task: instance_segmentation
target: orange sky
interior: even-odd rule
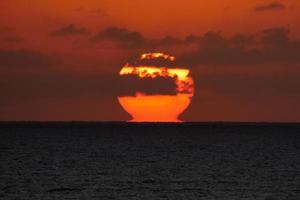
[[[281,25],[288,25],[295,33],[299,34],[299,28],[297,25],[297,20],[300,16],[298,8],[299,2],[295,0],[275,1],[284,3],[286,8],[280,11],[263,12],[259,13],[254,11],[257,6],[267,4],[274,1],[248,0],[244,1],[240,0],[213,0],[209,1],[199,0],[166,0],[162,1],[158,0],[147,1],[135,0],[125,0],[121,2],[117,0],[92,0],[84,2],[80,0],[65,0],[57,1],[45,0],[41,1],[33,0],[3,0],[1,3],[1,24],[9,26],[13,24],[21,31],[32,33],[32,29],[41,31],[40,28],[47,28],[43,31],[49,31],[57,26],[72,23],[82,24],[96,30],[102,26],[109,25],[124,26],[130,29],[144,32],[148,35],[162,35],[166,34],[179,35],[193,34],[203,33],[209,30],[219,30],[230,34],[234,34],[238,32],[255,32],[265,28]]]
[[[159,50],[178,55],[184,65],[191,68],[193,77],[197,83],[195,87],[195,96],[189,109],[182,115],[182,119],[196,121],[300,121],[300,92],[298,88],[300,72],[300,62],[297,58],[300,46],[300,2],[296,0],[209,0],[154,0],[150,1],[134,0],[91,0],[87,1],[77,0],[0,0],[0,91],[4,97],[0,100],[0,120],[127,120],[129,116],[119,106],[117,100],[118,88],[113,87],[118,71],[129,59],[146,51]],[[235,35],[242,35],[243,47],[233,48]],[[162,38],[170,36],[176,39],[171,46],[165,45]],[[198,38],[196,42],[188,42],[184,39],[190,35],[194,35]],[[114,27],[117,35],[112,37],[109,27]],[[244,49],[262,50],[259,55]],[[215,35],[204,35],[211,30]],[[249,41],[243,37],[249,36]]]

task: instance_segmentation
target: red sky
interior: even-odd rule
[[[130,119],[118,103],[117,98],[119,91],[125,89],[118,82],[117,73],[130,58],[149,51],[163,51],[177,56],[181,63],[192,70],[195,81],[196,93],[188,110],[180,117],[184,120],[195,121],[300,121],[300,2],[296,0],[208,0],[154,0],[150,1],[134,0],[91,0],[87,1],[77,0],[63,0],[59,1],[47,0],[0,0],[0,120],[125,120]]]

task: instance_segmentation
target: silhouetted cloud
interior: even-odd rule
[[[263,32],[262,41],[267,45],[276,46],[286,44],[290,42],[289,35],[289,30],[283,27],[277,27],[275,28],[265,29]]]
[[[202,35],[190,35],[182,39],[170,36],[159,39],[149,39],[144,37],[141,33],[115,27],[111,27],[102,31],[92,38],[93,41],[100,41],[109,40],[114,42],[126,50],[136,50],[133,52],[161,51],[161,49],[168,49],[172,51],[173,47],[187,46],[192,44],[196,46],[196,50],[186,52],[177,55],[178,61],[175,65],[179,65],[186,64],[190,65],[209,64],[235,64],[233,65],[242,64],[260,64],[282,62],[300,62],[300,40],[292,40],[289,36],[289,30],[284,27],[278,27],[266,29],[259,33],[254,35],[240,34],[234,36],[230,38],[225,37],[219,32],[210,31]],[[159,63],[158,61],[156,64],[160,66],[165,64],[165,62]]]
[[[176,86],[175,79],[170,77],[159,77],[153,78],[149,77],[139,78],[138,76],[134,75],[125,75],[127,76],[122,76],[114,83],[117,83],[115,87],[119,96],[133,96],[138,92],[143,93],[149,95],[175,95],[176,93]]]
[[[122,47],[127,48],[132,48],[143,47],[147,46],[147,39],[144,38],[141,33],[137,32],[130,31],[124,28],[112,27],[108,27],[108,28],[98,33],[90,39],[93,41],[100,41],[109,40],[113,41],[117,43]]]
[[[285,5],[279,2],[271,2],[271,3],[259,5],[255,8],[255,11],[259,12],[270,11],[277,11],[285,9],[286,7]]]
[[[289,37],[289,30],[282,27],[267,29],[258,35],[252,36],[240,35],[228,39],[223,37],[220,33],[210,32],[207,33],[203,36],[198,38],[198,50],[191,53],[187,53],[180,56],[180,62],[192,65],[205,64],[214,64],[218,65],[227,64],[233,65],[244,64],[248,65],[284,62],[300,62],[300,41],[296,40],[291,40]]]
[[[255,36],[251,35],[245,35],[240,34],[233,36],[230,40],[230,41],[232,44],[234,46],[242,48],[245,48],[254,44],[255,44]]]
[[[129,30],[125,28],[113,27],[109,27],[101,31],[91,38],[91,41],[97,42],[106,41],[104,40],[112,41],[118,44],[121,48],[142,49],[156,49],[161,46],[166,46],[182,44],[185,42],[180,39],[175,37],[169,36],[167,36],[161,39],[149,39],[143,36],[140,32],[132,31]]]
[[[115,42],[120,47],[138,54],[141,52],[156,51],[169,52],[165,49],[173,50],[173,47],[177,48],[182,46],[193,45],[195,46],[194,50],[177,54],[177,63],[167,63],[163,60],[150,64],[160,66],[179,66],[184,65],[195,66],[201,64],[230,65],[250,65],[271,63],[284,62],[300,62],[300,41],[291,39],[289,36],[289,29],[282,27],[278,27],[266,29],[259,33],[250,35],[244,34],[239,34],[232,37],[225,37],[219,32],[210,31],[202,35],[189,35],[183,39],[171,36],[167,36],[160,39],[150,39],[143,36],[140,32],[132,31],[123,28],[109,27],[98,33],[91,38],[91,41],[96,42],[109,40]],[[143,64],[148,64],[150,63],[140,63]]]
[[[73,24],[71,24],[64,27],[62,27],[51,34],[54,36],[65,36],[82,35],[87,34],[90,32],[84,27],[77,27]]]
[[[20,68],[29,67],[45,67],[50,66],[58,62],[58,60],[56,57],[52,56],[45,55],[39,52],[29,50],[22,49],[18,50],[4,50],[0,51],[0,67],[12,68],[16,68],[16,67]]]

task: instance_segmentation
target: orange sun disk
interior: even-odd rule
[[[193,80],[190,76],[190,70],[183,68],[174,68],[151,66],[133,66],[125,65],[118,74],[122,76],[132,74],[136,75],[141,78],[150,77],[154,79],[159,76],[175,78],[176,86],[176,95],[148,95],[138,92],[137,91],[135,96],[124,96],[118,97],[119,102],[126,112],[127,112],[134,118],[130,121],[137,122],[180,122],[177,117],[190,105],[191,99],[194,93]],[[140,59],[151,59],[162,58],[169,61],[173,62],[176,58],[162,53],[149,53],[147,54],[143,54]]]

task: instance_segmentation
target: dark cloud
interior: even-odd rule
[[[247,47],[252,45],[255,44],[255,36],[251,35],[245,35],[239,34],[237,35],[232,37],[230,41],[234,47],[235,46],[241,48],[247,48]]]
[[[289,35],[289,30],[283,27],[275,27],[277,28],[265,29],[263,32],[262,41],[267,45],[275,46],[287,44],[290,42]]]
[[[3,68],[14,68],[35,67],[47,67],[52,65],[58,62],[58,60],[55,56],[51,56],[45,55],[39,52],[29,50],[22,49],[18,50],[4,50],[0,51],[0,67]]]
[[[286,7],[285,5],[279,2],[273,2],[266,4],[258,5],[255,9],[256,12],[274,11],[279,11],[285,9]]]
[[[176,93],[176,85],[175,80],[174,78],[166,77],[158,77],[154,78],[148,77],[140,78],[135,75],[125,75],[127,76],[122,76],[120,77],[118,82],[117,83],[116,88],[119,92],[118,93],[119,96],[133,96],[138,92],[143,93],[149,95],[175,95]]]
[[[204,36],[200,37],[196,40],[198,44],[198,50],[194,52],[185,54],[180,56],[180,62],[192,65],[205,64],[228,65],[248,65],[263,64],[285,62],[300,62],[300,41],[296,40],[291,40],[289,37],[289,30],[282,27],[267,29],[261,33],[254,36],[240,35],[227,39],[219,33],[211,32],[206,33]]]
[[[141,33],[137,32],[133,32],[128,30],[124,28],[112,27],[108,27],[108,28],[98,33],[90,39],[93,41],[100,41],[109,40],[113,41],[117,43],[122,47],[127,48],[131,48],[144,47],[148,45],[147,43],[148,43],[147,39],[144,38]]]
[[[289,30],[283,27],[278,27],[266,29],[259,33],[254,35],[240,34],[234,36],[230,38],[225,37],[219,32],[210,31],[202,35],[190,35],[182,39],[170,36],[167,36],[161,39],[151,39],[145,38],[141,33],[115,27],[111,27],[102,31],[92,38],[93,41],[100,41],[109,40],[114,42],[126,50],[134,50],[134,53],[147,52],[149,51],[154,52],[164,52],[173,51],[174,47],[179,48],[193,44],[197,47],[197,50],[190,51],[176,55],[178,61],[176,66],[184,64],[190,65],[209,64],[228,64],[232,65],[244,64],[248,65],[272,63],[283,62],[300,62],[300,57],[298,56],[300,52],[300,40],[292,40],[289,36]],[[157,65],[164,65],[164,62],[158,62]]]
[[[180,45],[185,43],[189,41],[188,40],[184,41],[178,38],[171,36],[165,36],[164,38],[157,40],[155,40],[149,41],[153,43],[157,46],[167,46]]]
[[[118,44],[120,47],[125,48],[142,49],[146,49],[150,50],[157,49],[162,46],[169,46],[182,44],[185,42],[180,39],[171,36],[167,36],[161,39],[149,39],[143,36],[140,32],[132,31],[129,30],[124,28],[113,27],[109,27],[101,31],[91,38],[91,41],[97,42],[106,41],[104,40],[112,41]]]
[[[54,36],[66,36],[83,35],[87,34],[90,32],[84,27],[77,27],[73,24],[70,24],[70,25],[63,27],[62,27],[51,34]]]

